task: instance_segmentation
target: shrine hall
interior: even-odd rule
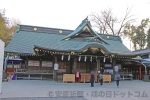
[[[6,65],[6,72],[13,71],[17,76],[17,78],[38,79],[54,79],[55,75],[56,74],[58,79],[62,80],[62,81],[66,82],[68,81],[66,77],[72,77],[68,78],[70,81],[75,82],[74,75],[77,71],[81,73],[81,77],[80,82],[88,82],[89,76],[91,71],[93,70],[96,76],[98,71],[102,72],[102,73],[110,78],[108,81],[110,82],[113,78],[114,72],[114,66],[119,66],[119,72],[124,74],[123,78],[130,78],[130,75],[133,74],[132,71],[127,71],[123,69],[127,67],[126,60],[131,59],[137,57],[135,53],[130,51],[123,43],[123,42],[119,36],[108,34],[102,34],[97,32],[93,30],[92,26],[87,17],[79,24],[75,30],[71,30],[54,28],[50,28],[37,26],[23,25],[18,25],[18,28],[9,44],[5,47],[5,53],[10,54],[7,56],[14,58],[14,59],[18,57],[24,61],[24,63],[19,63],[17,68],[12,67],[7,68]],[[58,63],[57,74],[54,70],[54,63]],[[140,70],[138,69],[142,67],[136,67],[135,70]],[[12,62],[12,65],[18,64]],[[139,75],[138,71],[135,75]],[[12,69],[8,71],[8,68]],[[94,81],[97,82],[97,80]]]

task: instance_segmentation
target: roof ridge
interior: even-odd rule
[[[133,51],[132,52],[140,51],[150,49],[150,46],[149,48],[141,49]]]
[[[96,32],[98,35],[107,35],[117,37],[121,37],[119,35],[107,34],[98,33]]]
[[[34,27],[44,28],[51,29],[53,29],[64,30],[69,31],[73,31],[75,30],[67,29],[57,28],[47,27],[41,26],[29,25],[21,24],[17,24],[20,26],[21,26]]]

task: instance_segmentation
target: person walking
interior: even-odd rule
[[[100,85],[103,85],[103,76],[101,72],[100,71],[99,76]]]
[[[119,87],[120,75],[118,72],[115,76],[116,84],[119,89]]]
[[[94,87],[94,78],[95,80],[94,75],[94,71],[91,71],[90,81],[91,85],[91,87]]]

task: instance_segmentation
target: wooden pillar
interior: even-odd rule
[[[39,64],[40,70],[42,70],[42,61],[40,57],[40,66]]]
[[[28,56],[26,56],[26,63],[25,64],[27,69],[28,67]]]
[[[56,56],[54,56],[55,63],[58,62],[58,57]]]
[[[20,68],[22,68],[22,62],[20,62],[19,67]]]
[[[77,70],[77,58],[75,56],[74,61],[74,74]]]
[[[123,70],[123,62],[121,62],[121,67],[120,71],[123,72],[124,68]]]
[[[55,80],[56,82],[57,78],[57,72],[58,71],[54,70],[54,66],[53,69],[53,80]],[[57,63],[58,63],[58,57],[56,56],[54,56],[54,62]]]
[[[100,69],[100,58],[97,58],[97,72],[99,71],[103,71],[101,70]]]
[[[113,71],[113,75],[115,75],[115,71],[114,68],[116,64],[116,59],[112,59],[112,63]]]
[[[12,67],[14,70],[14,64],[12,60]]]
[[[141,68],[143,67],[139,66],[139,78],[141,81],[142,77],[142,72]]]

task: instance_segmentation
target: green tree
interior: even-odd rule
[[[147,47],[150,47],[150,27],[149,30],[147,32]]]
[[[145,19],[144,18],[141,22],[141,25],[138,26],[136,30],[136,36],[135,37],[136,45],[137,43],[140,49],[144,49],[146,45],[147,39],[146,41],[147,37],[146,39],[147,35],[145,29],[146,29],[149,22],[149,18]]]
[[[1,9],[0,12],[0,39],[5,42],[5,46],[9,43],[12,38],[13,34],[16,30],[17,28],[17,24],[21,23],[20,22],[20,21],[14,19],[8,20],[7,16],[6,18],[5,15],[5,9]]]
[[[123,30],[124,36],[130,37],[129,38],[131,42],[132,40],[132,42],[134,46],[135,51],[137,48],[136,41],[135,41],[136,27],[135,26],[130,24],[131,23],[127,23],[125,27],[124,28],[124,32]]]
[[[129,38],[132,42],[134,46],[134,50],[137,50],[139,48],[140,49],[144,49],[146,46],[147,41],[148,43],[148,39],[149,39],[147,34],[146,33],[146,29],[148,25],[149,21],[149,18],[145,19],[144,18],[141,22],[141,24],[137,26],[131,25],[129,24],[131,23],[126,24],[125,28],[124,26],[124,31],[123,31],[125,36],[128,36]]]

